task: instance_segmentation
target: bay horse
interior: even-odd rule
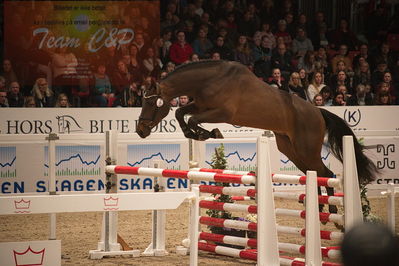
[[[270,130],[274,132],[279,151],[285,154],[304,174],[308,170],[317,171],[318,176],[332,177],[333,173],[323,163],[321,157],[322,143],[327,132],[328,140],[332,153],[342,162],[342,136],[347,135],[353,135],[359,183],[369,183],[374,180],[377,170],[373,162],[363,154],[363,146],[359,144],[353,132],[341,118],[326,110],[315,106],[299,97],[270,86],[258,78],[245,66],[237,62],[223,61],[201,61],[182,65],[169,74],[158,84],[154,84],[144,92],[143,104],[137,128],[137,132],[140,137],[144,138],[151,134],[151,129],[159,123],[168,113],[170,109],[169,103],[171,99],[185,94],[193,99],[188,105],[178,108],[175,114],[177,120],[185,136],[197,140],[205,140],[209,138],[224,138],[219,130],[215,129],[208,131],[198,125],[202,123],[227,123],[235,125]],[[330,205],[329,210],[332,214],[337,212],[336,206]],[[334,194],[333,188],[326,188],[328,196]],[[190,115],[187,124],[184,119],[186,114]]]

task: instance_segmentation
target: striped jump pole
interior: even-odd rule
[[[344,216],[339,214],[329,213],[320,212],[319,214],[319,218],[321,222],[333,222],[342,225],[344,224]],[[276,208],[276,215],[284,216],[297,217],[304,219],[306,218],[306,211],[302,210],[294,210],[288,209]]]
[[[306,176],[293,175],[279,174],[272,174],[272,181],[276,183],[298,184],[304,185],[306,185]],[[342,185],[340,180],[336,178],[318,177],[317,178],[317,185],[319,186],[328,187],[341,188]]]
[[[218,254],[223,255],[240,258],[244,259],[248,259],[252,260],[257,261],[257,253],[243,250],[220,246],[214,244],[210,244],[202,242],[198,242],[198,249],[201,250],[211,252]]]
[[[217,173],[207,172],[200,172],[180,170],[166,169],[150,168],[140,167],[120,166],[106,166],[106,172],[112,174],[124,174],[142,176],[162,177],[169,178],[175,178],[188,179],[196,181],[209,181],[229,183],[248,184],[252,184],[256,183],[256,177],[252,175],[237,175]]]
[[[308,264],[305,264],[305,260],[301,258],[294,258],[286,256],[282,256],[280,259],[281,266],[305,266]],[[342,266],[342,264],[330,262],[326,262],[322,261],[320,265],[321,266]]]
[[[199,168],[190,168],[190,171],[201,172],[206,172],[221,173],[225,174],[242,175],[251,175],[255,176],[255,174],[254,172],[240,171],[231,170],[223,169],[217,169]]]
[[[306,237],[306,229],[304,228],[291,227],[287,226],[283,226],[277,225],[277,230],[279,233],[290,234]],[[341,232],[330,231],[324,230],[320,230],[320,235],[321,239],[328,240],[342,241],[344,234]]]
[[[224,187],[220,186],[204,185],[200,185],[200,192],[205,193],[220,194],[234,196],[244,196],[255,197],[256,195],[256,191],[254,186],[248,187],[243,186],[241,187]]]
[[[205,232],[201,232],[199,236],[200,240],[212,241],[215,242],[239,246],[255,248],[257,247],[257,239],[238,237],[230,236],[226,235],[214,234]],[[305,246],[289,243],[279,243],[278,246],[280,251],[282,252],[300,254],[305,254]],[[341,257],[339,249],[336,247],[322,247],[321,250],[322,256],[327,258],[334,259],[340,259]]]
[[[318,195],[318,200],[319,204],[325,204],[342,206],[344,205],[344,201],[343,196],[330,196]],[[277,198],[283,199],[296,200],[302,202],[306,199],[306,194],[295,193],[283,192],[274,192],[274,197]]]

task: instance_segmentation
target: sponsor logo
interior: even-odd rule
[[[355,110],[351,110],[345,109],[344,114],[344,119],[348,124],[350,127],[354,127],[358,125],[361,120],[361,114],[360,109]]]
[[[390,161],[389,158],[390,153],[394,153],[395,151],[395,144],[390,144],[386,145],[378,144],[377,147],[377,153],[382,153],[383,157],[382,160],[378,160],[377,163],[377,168],[380,169],[388,168],[391,169],[395,169],[396,165],[396,163],[394,160]]]
[[[83,128],[82,128],[74,117],[69,115],[62,115],[60,116],[56,116],[58,127],[58,132],[63,134],[66,133],[83,131]]]

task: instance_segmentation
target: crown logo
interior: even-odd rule
[[[30,246],[23,252],[18,252],[14,250],[13,249],[15,265],[18,266],[30,266],[43,265],[44,255],[45,251],[45,247],[40,251],[33,251]]]
[[[14,200],[15,209],[16,209],[15,213],[30,213],[30,211],[29,210],[31,201],[30,200],[26,201],[22,199],[19,201]]]
[[[118,197],[112,198],[114,197],[110,196],[107,198],[104,197],[104,210],[118,210],[118,199],[119,201]]]

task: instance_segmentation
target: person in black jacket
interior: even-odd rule
[[[7,95],[9,107],[23,107],[24,103],[24,97],[20,91],[20,86],[18,82],[11,82],[10,87],[10,89]]]

